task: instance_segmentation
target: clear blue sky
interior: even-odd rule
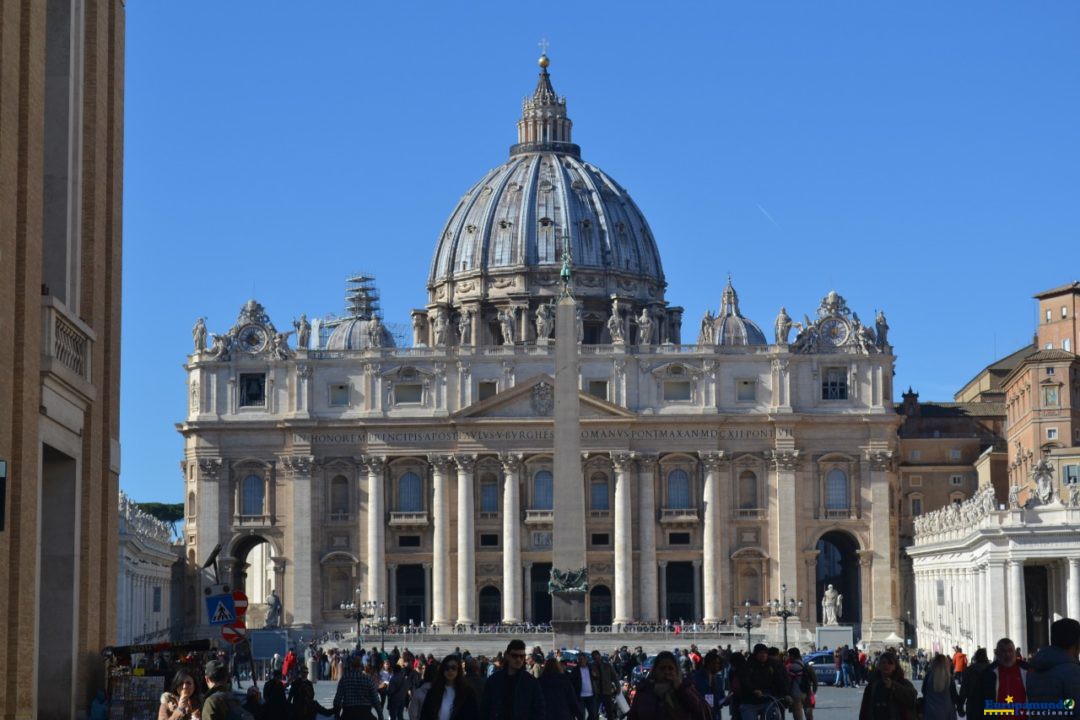
[[[717,308],[724,274],[731,271],[746,314],[768,329],[780,305],[799,318],[835,287],[864,319],[884,308],[898,355],[896,390],[912,385],[927,399],[945,400],[984,365],[1031,340],[1035,317],[1034,292],[1080,278],[1080,2],[992,2],[484,3],[404,3],[146,0],[127,4],[122,431],[122,487],[138,500],[180,501],[182,442],[173,425],[185,415],[184,360],[194,319],[206,315],[212,332],[230,328],[242,304],[254,293],[280,328],[299,315],[342,311],[344,275],[359,268],[377,274],[387,321],[408,323],[408,309],[424,305],[426,276],[437,236],[456,201],[482,174],[506,160],[522,98],[535,86],[538,39],[549,38],[554,88],[565,96],[582,154],[627,187],[649,220],[662,253],[672,303],[685,306],[690,340],[706,307]]]

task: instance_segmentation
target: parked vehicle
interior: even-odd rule
[[[816,651],[803,656],[804,663],[812,666],[820,685],[831,685],[835,684],[837,676],[834,659],[834,653],[830,650]]]
[[[630,682],[633,687],[635,687],[648,675],[652,668],[656,658],[655,654],[647,657],[643,663],[634,667],[631,673]]]

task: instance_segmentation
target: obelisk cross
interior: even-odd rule
[[[564,249],[562,256],[562,265],[560,273],[560,278],[562,285],[562,290],[561,297],[567,297],[571,295],[570,291],[571,273],[571,264],[572,260],[569,249]]]
[[[546,38],[542,38],[538,45],[541,50],[541,54],[546,56],[546,52],[549,46],[549,44]]]

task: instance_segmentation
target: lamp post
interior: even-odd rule
[[[356,621],[357,648],[360,646],[360,625],[361,619],[366,616],[360,611],[355,599],[358,594],[362,591],[359,585],[354,590],[354,596],[352,601],[344,601],[339,604],[339,609],[345,612],[345,617]]]
[[[380,650],[385,651],[385,633],[389,623],[396,623],[396,616],[387,617],[386,612],[386,605],[385,601],[378,601],[371,600],[365,601],[360,605],[364,611],[363,617],[372,619],[375,626],[380,630]]]
[[[788,648],[788,627],[787,629],[788,618],[797,615],[803,606],[803,600],[789,599],[786,596],[786,584],[781,584],[781,600],[773,599],[768,605],[773,614],[781,618],[783,627],[783,645],[785,653]]]
[[[752,648],[751,643],[751,629],[761,626],[762,618],[761,613],[752,614],[750,609],[752,604],[747,599],[744,603],[744,613],[740,615],[738,607],[733,610],[733,616],[734,624],[738,627],[746,630],[747,638],[747,652],[750,653]]]

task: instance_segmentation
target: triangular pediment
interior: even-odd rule
[[[543,372],[524,381],[507,390],[498,393],[482,401],[475,402],[452,416],[456,418],[534,418],[553,417],[555,380],[549,375]],[[635,413],[579,390],[578,394],[582,419],[599,418],[625,418],[636,417]]]

